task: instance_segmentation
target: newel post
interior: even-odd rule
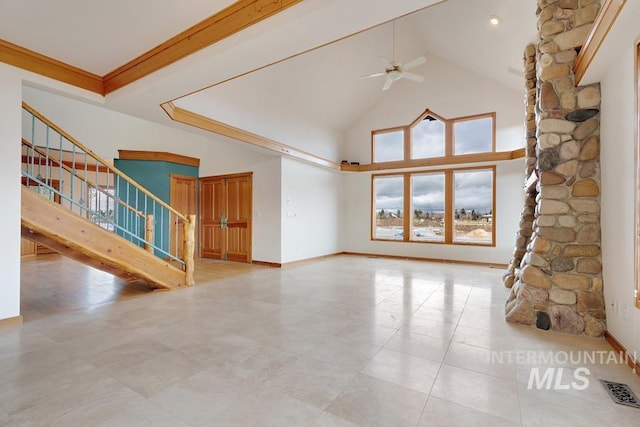
[[[184,229],[183,253],[185,264],[185,286],[192,286],[194,283],[194,266],[195,244],[195,233],[196,215],[188,215],[188,221],[185,221],[183,225]]]
[[[154,215],[150,214],[147,214],[145,220],[145,238],[144,249],[154,255],[154,250],[153,246],[154,242]]]

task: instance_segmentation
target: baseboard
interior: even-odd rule
[[[630,368],[634,369],[637,376],[640,376],[640,361],[636,360],[634,364],[634,358],[632,354],[612,335],[607,331],[605,331],[605,338],[607,341],[613,348],[616,352],[620,353],[624,356],[626,361]]]
[[[4,319],[0,320],[0,328],[14,326],[19,325],[23,323],[23,317],[24,316],[20,315],[18,316]]]
[[[264,266],[276,268],[281,268],[282,266],[282,264],[278,263],[263,261],[255,260],[253,260],[252,259],[251,264]]]
[[[394,259],[410,260],[432,262],[470,265],[483,266],[493,268],[504,269],[508,268],[508,264],[477,262],[471,261],[443,259],[420,257],[415,257],[396,255],[377,254],[371,253],[349,252],[344,251],[310,258],[283,263],[279,263],[255,260],[252,261],[252,264],[278,268],[288,267],[304,263],[341,255]]]
[[[307,258],[299,260],[288,262],[281,265],[284,267],[289,267],[301,264],[303,263],[315,261],[328,258],[337,256],[342,255],[345,253],[343,252],[335,252],[337,253],[328,254],[315,257]]]
[[[395,255],[377,254],[371,253],[349,252],[343,252],[342,254],[346,255],[370,257],[409,260],[433,262],[444,263],[484,266],[494,268],[506,269],[509,264],[491,263],[460,260],[443,259],[422,257],[418,257]]]

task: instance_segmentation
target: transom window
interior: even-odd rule
[[[376,130],[372,131],[372,163],[400,162],[423,159],[442,158],[464,155],[495,152],[495,113],[488,113],[479,115],[449,119],[445,119],[428,110],[412,123],[403,127]]]
[[[495,200],[495,166],[484,167],[372,175],[372,240],[482,245],[495,246],[494,210]]]

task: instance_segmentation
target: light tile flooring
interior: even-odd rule
[[[59,257],[22,264],[25,324],[0,330],[0,426],[399,426],[640,426],[640,410],[614,405],[596,380],[600,378],[628,383],[640,396],[640,381],[623,365],[590,364],[587,390],[529,390],[527,386],[532,365],[491,360],[491,355],[573,351],[611,351],[606,341],[566,336],[506,324],[502,313],[506,292],[501,283],[502,271],[485,267],[340,256],[279,269],[202,261],[197,268],[198,286],[177,291],[151,293],[139,283],[126,283]],[[571,384],[577,366],[566,363],[559,386]]]

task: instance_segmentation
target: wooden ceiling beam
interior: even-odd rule
[[[103,95],[110,93],[130,84],[190,55],[282,11],[304,0],[239,0],[228,7],[195,25],[103,76],[97,75],[9,42],[0,39],[0,61],[65,83]]]

